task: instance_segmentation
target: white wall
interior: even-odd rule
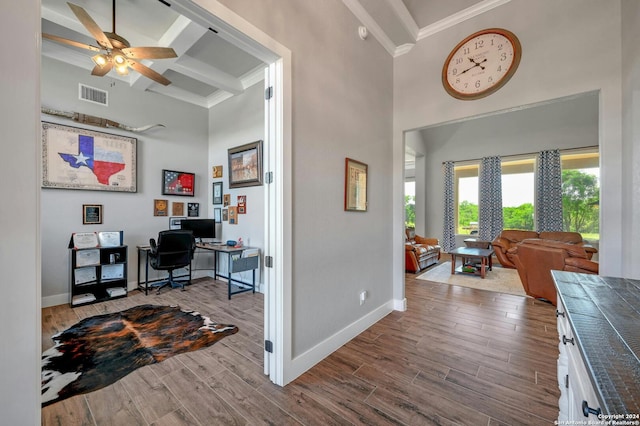
[[[602,178],[600,259],[602,275],[622,275],[622,198],[621,82],[620,78],[621,46],[620,28],[621,12],[620,1],[603,2],[596,0],[535,1],[513,0],[504,5],[422,40],[407,54],[397,58],[394,63],[394,168],[401,169],[403,132],[437,124],[516,108],[587,92],[599,91],[599,136]],[[523,50],[522,59],[519,68],[511,80],[497,92],[485,98],[473,101],[463,101],[452,98],[444,90],[441,83],[442,65],[450,50],[462,39],[475,31],[491,27],[503,27],[512,31],[519,37]],[[399,260],[395,266],[396,294],[401,291],[403,278],[401,264]],[[394,194],[400,193],[400,183],[394,182]],[[402,235],[399,228],[396,235]]]
[[[229,189],[228,149],[264,139],[264,86],[261,82],[249,88],[242,94],[209,109],[209,162],[210,168],[215,165],[223,165],[223,178],[213,179],[209,173],[209,187],[215,182],[223,181],[223,194],[230,194],[230,206],[237,206],[237,196],[245,194],[247,203],[246,214],[238,214],[238,223],[234,225],[224,221],[220,227],[221,233],[217,237],[223,241],[232,240],[236,241],[241,237],[246,246],[259,248],[261,252],[260,268],[256,273],[256,283],[261,285],[262,281],[263,256],[264,252],[264,185]],[[247,271],[242,273],[234,274],[234,278],[248,282],[252,279],[251,272]],[[212,205],[212,191],[210,191],[208,205],[209,215],[213,217],[213,208],[219,208],[228,209],[222,205]],[[222,274],[226,274],[226,262],[221,269]]]
[[[38,191],[39,181],[40,129],[38,113],[39,105],[39,33],[40,29],[39,0],[28,0],[19,2],[3,2],[0,18],[0,37],[5,40],[0,73],[0,121],[2,129],[0,164],[0,194],[2,201],[0,205],[0,269],[3,275],[0,286],[2,305],[0,312],[1,329],[0,366],[0,416],[4,425],[40,425],[40,353],[41,349],[40,278],[40,244],[38,232],[40,208]]]
[[[624,258],[623,263],[624,267],[623,276],[640,279],[640,264],[637,260],[640,247],[640,172],[638,166],[640,162],[640,55],[638,54],[637,43],[640,38],[640,2],[633,0],[622,0],[622,68],[623,106],[623,150],[622,154],[623,182],[623,197],[622,214],[626,238],[623,242],[624,247],[623,254]]]
[[[169,228],[169,217],[153,217],[153,199],[165,199],[171,202],[184,202],[186,215],[186,202],[200,202],[200,217],[212,217],[213,212],[208,208],[211,188],[208,178],[211,172],[207,162],[208,140],[208,118],[206,109],[148,92],[133,90],[123,83],[108,77],[94,77],[87,71],[47,58],[42,58],[42,105],[51,108],[94,115],[136,127],[159,122],[167,126],[140,133],[82,125],[70,120],[43,114],[42,120],[137,138],[137,193],[53,189],[44,187],[41,191],[42,209],[42,293],[44,306],[68,303],[69,281],[69,257],[67,246],[72,232],[124,230],[124,243],[129,246],[128,280],[130,289],[136,285],[137,263],[138,259],[136,245],[149,245],[149,238],[156,238],[159,231]],[[163,196],[161,192],[161,169],[196,173],[195,197]],[[78,100],[78,82],[109,92],[109,107]],[[103,204],[103,225],[82,225],[82,204]]]
[[[392,303],[391,278],[391,222],[391,175],[392,59],[372,37],[363,42],[358,36],[359,23],[341,1],[255,0],[223,0],[222,3],[289,49],[292,56],[292,169],[290,178],[292,183],[292,291],[291,295],[292,358],[302,356],[378,309]],[[345,212],[343,206],[345,156],[369,164],[369,210],[365,213]],[[364,305],[359,305],[359,292],[368,290],[370,297]]]

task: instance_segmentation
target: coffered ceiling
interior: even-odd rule
[[[173,82],[166,87],[133,71],[123,77],[112,70],[104,77],[92,77],[117,79],[127,83],[134,89],[151,91],[197,105],[208,108],[232,96],[240,94],[247,88],[263,79],[266,64],[241,45],[239,46],[222,31],[214,31],[188,19],[166,4],[171,1],[135,0],[116,0],[116,33],[130,42],[131,46],[158,46],[174,48],[178,58],[140,61]],[[393,57],[409,51],[418,40],[505,3],[511,0],[341,0]],[[66,0],[42,0],[42,32],[98,47],[96,41],[79,21],[67,4]],[[89,75],[94,66],[91,58],[96,52],[43,39],[42,55],[86,69]],[[84,9],[104,32],[112,32],[112,2],[108,0],[70,0]]]

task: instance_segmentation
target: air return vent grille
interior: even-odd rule
[[[79,84],[79,99],[82,100],[102,105],[108,106],[108,92],[106,91],[95,88],[81,84]]]

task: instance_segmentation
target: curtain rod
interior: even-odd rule
[[[565,153],[573,151],[587,150],[595,148],[599,148],[599,146],[589,146],[585,147],[573,148],[564,149],[560,150],[561,153]],[[506,158],[525,156],[537,155],[540,151],[536,151],[538,152],[533,152],[517,154],[507,155],[506,156],[494,155],[500,157],[501,159]],[[483,158],[474,158],[476,159],[471,159],[452,161],[454,163],[459,163],[479,161]],[[442,164],[444,164],[448,161],[443,161]],[[488,157],[493,157],[492,155]],[[482,157],[485,158],[487,157]]]

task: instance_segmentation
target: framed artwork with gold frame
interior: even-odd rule
[[[367,164],[349,158],[345,158],[345,179],[344,202],[344,210],[349,211],[366,212],[368,207],[367,194],[367,190],[368,168]]]

